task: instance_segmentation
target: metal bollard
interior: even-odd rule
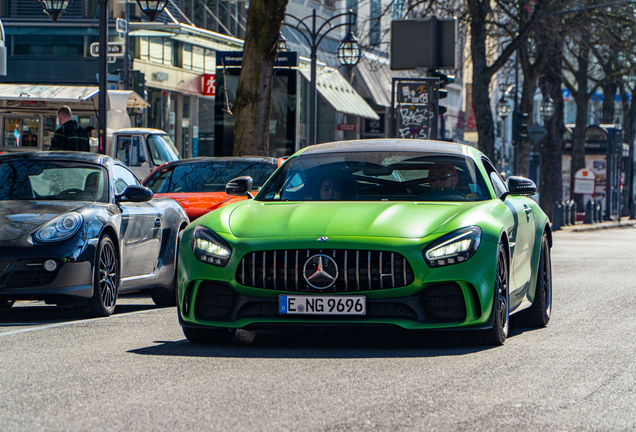
[[[570,220],[571,211],[570,213],[571,203],[569,200],[565,202],[564,201],[563,210],[563,226],[567,226],[571,225]]]
[[[562,209],[562,203],[558,201],[554,204],[553,214],[552,229],[553,231],[560,230],[562,225],[562,218],[563,214]]]
[[[597,201],[596,204],[596,221],[597,223],[601,223],[602,221],[602,206],[600,201]]]
[[[593,216],[592,214],[593,210],[592,200],[591,200],[589,201],[588,201],[585,207],[585,215],[584,224],[592,224],[593,222]]]
[[[577,207],[578,207],[576,202],[572,200],[571,203],[571,208],[570,219],[571,225],[576,225],[577,221]]]

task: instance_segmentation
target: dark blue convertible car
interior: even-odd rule
[[[119,161],[104,155],[81,152],[37,152],[0,155],[0,309],[11,307],[16,300],[43,300],[50,304],[75,307],[84,316],[107,316],[113,313],[118,294],[149,289],[155,304],[163,306],[175,304],[175,286],[176,248],[180,233],[189,222],[185,213],[176,201],[168,198],[153,198],[153,192],[142,186],[133,173]]]

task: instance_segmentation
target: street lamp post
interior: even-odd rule
[[[506,160],[505,159],[506,149],[505,119],[510,115],[512,109],[507,99],[504,91],[501,98],[498,102],[496,106],[496,112],[499,117],[503,120],[503,125],[504,127],[502,135],[503,135],[502,142],[502,159]]]
[[[98,0],[99,10],[99,33],[98,74],[99,90],[98,113],[98,152],[103,154],[105,151],[107,128],[107,71],[108,37],[108,0]],[[38,0],[42,6],[44,11],[50,16],[53,21],[57,21],[62,13],[65,11],[72,0]],[[150,21],[154,21],[159,14],[163,11],[169,0],[158,0],[154,1],[142,0],[137,0],[137,2]]]
[[[325,22],[317,28],[317,17],[315,8],[312,14],[304,18],[300,19],[290,14],[284,15],[296,21],[296,25],[294,25],[283,22],[282,25],[298,30],[308,43],[311,51],[311,73],[309,134],[309,146],[317,143],[317,98],[316,75],[317,50],[324,37],[334,29],[344,26],[348,26],[349,30],[347,35],[342,41],[338,50],[338,58],[341,63],[346,66],[353,66],[359,61],[360,55],[360,50],[356,39],[352,32],[351,27],[356,18],[356,12],[350,11],[336,15],[326,20],[320,17]],[[332,25],[331,23],[335,20],[347,16],[347,22]],[[305,21],[311,18],[311,28]]]

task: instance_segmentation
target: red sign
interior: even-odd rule
[[[357,129],[357,125],[355,124],[338,124],[338,130],[341,131],[356,131]]]
[[[202,77],[202,94],[208,96],[215,96],[215,87],[216,75],[214,74],[203,74]]]

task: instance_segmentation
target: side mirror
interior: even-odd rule
[[[225,191],[228,195],[237,196],[243,196],[247,195],[251,197],[250,193],[252,190],[253,179],[249,176],[242,176],[234,179],[227,183]]]
[[[148,188],[142,186],[134,185],[130,185],[120,194],[115,197],[117,203],[122,202],[133,202],[138,203],[150,201],[154,195],[152,191]]]
[[[507,183],[509,191],[508,195],[532,195],[536,194],[537,189],[535,183],[531,180],[523,177],[517,176],[511,176],[507,178]]]

